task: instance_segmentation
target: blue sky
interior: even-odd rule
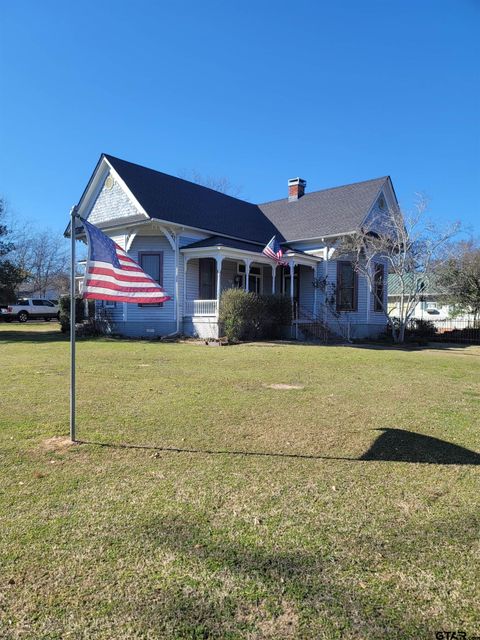
[[[417,192],[424,192],[430,198],[430,215],[440,222],[459,219],[480,233],[479,52],[480,0],[347,0],[336,2],[216,2],[94,1],[18,0],[0,3],[1,40],[0,45],[0,191],[21,219],[37,221],[37,226],[64,229],[71,205],[78,200],[102,151],[173,174],[193,169],[203,174],[228,177],[233,184],[242,186],[241,196],[257,203],[286,196],[288,177],[305,177],[309,191],[390,174],[402,205],[409,209]]]

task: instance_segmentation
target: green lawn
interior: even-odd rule
[[[475,347],[415,351],[263,344],[211,349],[198,344],[162,344],[157,342],[92,340],[78,343],[78,438],[89,443],[70,446],[60,437],[68,434],[68,344],[52,324],[0,325],[0,638],[42,639],[301,638],[391,639],[434,638],[436,629],[456,629],[480,636],[478,571],[480,498],[479,473],[480,349]],[[144,448],[99,445],[142,444]],[[270,388],[277,383],[297,388]]]

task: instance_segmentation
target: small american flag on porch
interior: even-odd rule
[[[283,255],[283,251],[275,235],[272,238],[262,251],[268,257],[276,261],[280,265],[286,264],[282,259]]]
[[[88,258],[85,273],[83,288],[83,297],[89,299],[148,304],[157,304],[170,300],[161,286],[138,265],[123,249],[96,227],[85,220],[81,219],[88,241]]]

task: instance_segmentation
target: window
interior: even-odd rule
[[[351,262],[342,262],[337,262],[337,279],[336,302],[337,311],[357,311],[357,275]]]
[[[383,309],[382,305],[384,298],[384,265],[380,264],[375,264],[373,290],[374,288],[374,299],[373,304],[375,312],[381,312]]]
[[[212,300],[216,297],[215,293],[216,285],[215,287],[216,273],[216,261],[212,258],[201,258],[199,261],[199,299],[206,300]]]
[[[262,271],[261,267],[251,266],[249,270],[249,291],[259,294],[262,292]],[[246,267],[244,263],[238,263],[237,271],[241,278],[240,283],[241,288],[245,288],[245,279]]]
[[[32,304],[35,306],[40,306],[51,307],[55,306],[51,301],[44,299],[32,299]]]
[[[139,252],[139,263],[142,269],[149,275],[159,284],[163,287],[163,252]],[[139,304],[139,306],[158,307],[163,306],[163,302],[155,305],[149,304]]]

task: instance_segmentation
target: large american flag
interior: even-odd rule
[[[276,261],[280,265],[284,265],[286,264],[282,259],[283,255],[283,251],[275,235],[272,238],[262,251],[268,257]]]
[[[123,249],[96,227],[85,220],[81,219],[88,241],[88,256],[83,285],[83,297],[89,299],[103,300],[147,304],[157,304],[170,300],[161,286],[138,265]]]

